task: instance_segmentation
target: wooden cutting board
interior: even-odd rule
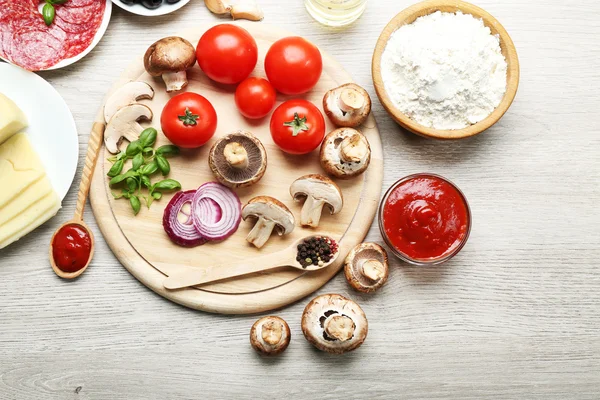
[[[257,313],[281,307],[303,298],[321,287],[341,269],[345,255],[357,244],[363,241],[376,214],[381,192],[383,173],[382,145],[374,117],[372,115],[360,129],[369,140],[372,150],[371,165],[363,175],[348,181],[336,180],[344,195],[344,207],[341,213],[333,216],[324,213],[319,228],[312,230],[297,226],[292,234],[281,237],[274,235],[262,249],[256,249],[244,240],[254,222],[242,222],[238,230],[233,236],[220,243],[209,243],[192,249],[175,246],[165,234],[162,225],[163,212],[172,194],[153,204],[150,210],[143,206],[138,216],[134,216],[127,201],[113,199],[106,174],[112,164],[105,159],[111,155],[104,149],[93,179],[90,197],[93,211],[101,231],[113,252],[127,270],[146,286],[167,299],[192,308],[212,312],[232,314]],[[188,73],[189,83],[187,90],[199,93],[213,103],[218,115],[218,128],[214,138],[203,147],[169,159],[171,163],[171,177],[181,182],[184,190],[194,189],[206,182],[215,180],[208,166],[208,151],[217,138],[239,129],[249,130],[263,142],[268,156],[267,172],[259,183],[250,187],[236,190],[243,204],[256,195],[269,195],[283,201],[298,218],[302,204],[294,202],[289,193],[289,186],[296,178],[309,173],[324,173],[318,159],[318,150],[306,156],[285,155],[273,142],[269,132],[269,117],[256,121],[245,120],[236,109],[234,99],[235,87],[220,85],[210,81],[196,64]],[[203,268],[213,265],[233,265],[245,259],[259,257],[284,248],[295,240],[313,234],[324,234],[340,241],[340,256],[336,262],[325,270],[309,273],[285,267],[258,274],[194,288],[169,291],[162,286],[165,276],[191,268]],[[132,80],[145,81],[155,88],[155,99],[141,102],[153,109],[155,119],[147,125],[160,129],[160,114],[169,97],[160,79],[153,78],[144,71],[141,53],[117,81],[111,91]],[[327,90],[352,81],[351,76],[334,59],[322,52],[324,68],[319,84],[308,94],[300,96],[314,102],[322,111],[322,98]],[[274,41],[292,34],[263,23],[234,22],[247,29],[258,42],[259,60],[253,75],[265,77],[263,65],[265,54]],[[211,24],[189,30],[180,35],[195,45]],[[157,147],[169,142],[160,132]],[[278,95],[277,105],[291,97]],[[328,133],[335,128],[326,117]]]

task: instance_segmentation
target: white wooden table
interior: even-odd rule
[[[363,348],[340,358],[316,352],[302,337],[299,321],[306,300],[276,312],[290,323],[293,335],[291,347],[278,359],[262,359],[249,347],[248,332],[256,316],[228,317],[192,311],[165,300],[144,287],[119,264],[104,242],[88,209],[85,215],[99,241],[93,266],[77,282],[65,282],[56,277],[48,265],[47,244],[54,229],[73,214],[76,190],[70,192],[58,217],[23,240],[0,253],[0,399],[256,399],[261,398],[360,399],[600,399],[600,389],[600,155],[600,3],[596,0],[479,0],[475,2],[488,10],[504,24],[518,48],[522,69],[521,86],[514,105],[498,125],[481,136],[451,144],[422,139],[399,129],[376,101],[374,111],[383,136],[386,159],[385,188],[403,175],[423,171],[440,173],[457,183],[468,196],[475,219],[470,241],[458,257],[440,268],[414,268],[393,260],[390,283],[372,297],[352,293],[341,274],[318,293],[337,292],[359,301],[369,318],[370,332]],[[134,57],[156,39],[213,18],[199,0],[195,0],[176,14],[151,20],[127,14],[116,8],[108,32],[96,50],[79,63],[64,70],[42,74],[64,96],[75,117],[80,135],[81,165],[92,120],[109,85]],[[410,0],[371,0],[367,13],[347,30],[329,30],[310,20],[300,0],[260,0],[268,22],[305,36],[338,59],[375,98],[370,76],[370,59],[378,34],[393,15],[414,2]],[[375,223],[367,240],[382,242]]]

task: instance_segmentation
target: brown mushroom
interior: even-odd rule
[[[246,240],[258,248],[261,248],[269,239],[273,231],[276,230],[280,236],[291,233],[295,226],[295,220],[293,214],[285,205],[275,198],[267,196],[258,196],[253,198],[246,204],[242,210],[242,218],[245,220],[250,217],[256,218],[257,220],[253,228],[249,233]]]
[[[388,256],[386,251],[380,245],[373,243],[363,243],[354,247],[345,259],[344,270],[347,281],[355,290],[365,293],[370,293],[375,291],[385,284],[389,275]]]
[[[276,355],[282,353],[289,345],[291,337],[290,329],[286,321],[279,317],[275,316],[267,316],[256,321],[253,325],[250,332],[250,343],[255,350],[264,355]]]
[[[194,46],[188,41],[180,37],[166,37],[156,42],[149,47],[144,56],[144,63],[146,71],[152,76],[162,76],[165,83],[167,92],[179,91],[184,88],[188,84],[186,71],[194,65],[196,61],[196,55]]]
[[[300,222],[302,226],[318,227],[323,208],[328,207],[332,215],[340,212],[343,207],[343,197],[340,188],[330,179],[324,176],[317,174],[311,174],[300,177],[291,184],[290,193],[294,200],[299,201],[305,197],[304,205],[301,211]]]
[[[320,151],[320,161],[323,168],[328,174],[341,179],[350,179],[363,173],[369,167],[371,156],[371,151],[369,142],[363,134],[352,128],[340,128],[331,132],[327,135],[322,143]]]
[[[260,140],[249,132],[240,130],[220,138],[212,147],[209,154],[209,165],[212,171],[220,182],[225,185],[232,188],[236,188],[249,186],[259,181],[263,176],[266,170],[267,164],[267,157],[266,152]]]
[[[326,114],[335,125],[342,127],[357,127],[365,122],[371,110],[371,100],[367,91],[358,85],[353,83],[349,83],[328,91],[323,98],[323,107]]]
[[[305,338],[318,349],[330,353],[341,354],[358,348],[365,341],[368,331],[368,324],[365,314],[357,303],[338,294],[325,294],[315,298],[306,306],[302,318],[301,326]]]

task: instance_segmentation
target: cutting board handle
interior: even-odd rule
[[[79,189],[75,214],[75,220],[82,220],[86,201],[89,193],[92,178],[103,139],[105,124],[101,122],[95,122],[92,129],[89,139],[86,157]]]

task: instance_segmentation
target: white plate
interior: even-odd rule
[[[9,64],[0,62],[0,91],[16,103],[28,118],[29,125],[26,131],[32,145],[38,154],[45,167],[49,178],[60,199],[64,199],[73,181],[77,167],[79,151],[77,129],[72,115],[67,105],[58,92],[47,82],[42,78],[34,73]]]
[[[152,10],[145,7],[140,4],[127,5],[123,3],[119,0],[112,0],[114,4],[122,9],[135,14],[145,16],[158,16],[168,14],[174,12],[178,10],[187,4],[191,0],[181,0],[177,3],[173,4],[169,4],[164,0],[162,5],[156,9]]]
[[[92,42],[84,51],[73,57],[63,60],[51,67],[45,70],[54,70],[66,67],[80,60],[92,51],[99,42],[104,35],[106,31],[111,17],[112,11],[112,4],[111,0],[106,0],[105,10],[102,22]],[[0,59],[5,61],[9,61],[1,57]]]

